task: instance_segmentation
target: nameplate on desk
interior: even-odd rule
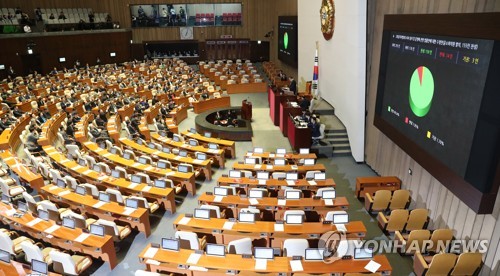
[[[284,224],[282,223],[275,223],[274,226],[274,231],[277,232],[283,232],[284,230]]]
[[[138,163],[134,163],[133,165],[132,163],[132,167],[137,168],[138,168],[143,164]]]
[[[249,203],[252,205],[259,205],[259,201],[255,198],[249,198]]]
[[[51,186],[47,189],[50,190],[50,191],[56,189],[60,188],[57,186]]]
[[[290,264],[292,271],[293,272],[302,271],[304,270],[302,265],[302,261],[300,259],[298,260],[292,260],[291,259]]]
[[[67,190],[61,192],[60,193],[59,191],[58,196],[62,197],[63,196],[71,193],[71,191]]]
[[[79,235],[75,240],[75,241],[80,243],[86,240],[86,239],[91,235],[87,233],[83,233]]]
[[[255,259],[255,270],[266,270],[267,268],[267,259]]]
[[[336,228],[336,230],[340,231],[347,232],[347,229],[345,224],[334,224]]]
[[[247,152],[246,155],[248,157],[252,156],[254,154],[251,152]]]
[[[74,170],[78,170],[84,167],[81,167],[83,166],[77,165],[71,169]]]
[[[52,226],[45,230],[43,231],[50,234],[52,233],[61,227],[62,226],[56,225],[52,225]]]
[[[223,226],[223,229],[227,230],[231,230],[233,227],[235,223],[236,222],[226,221]]]
[[[43,221],[43,220],[39,218],[36,218],[26,224],[27,226],[32,227],[38,223],[42,221]]]
[[[293,180],[287,180],[286,182],[288,186],[295,186],[295,181]]]
[[[98,148],[94,151],[98,153],[103,151],[103,149],[102,148]]]
[[[106,202],[100,201],[98,202],[91,207],[95,208],[99,208],[104,205],[106,204]]]
[[[179,220],[178,224],[182,225],[186,225],[190,222],[191,218],[187,217],[184,217],[180,220]]]
[[[16,209],[10,209],[6,211],[5,210],[5,215],[9,217],[10,217],[17,213]]]
[[[180,156],[175,156],[174,158],[175,160],[179,160],[183,158]]]
[[[309,181],[308,180],[308,184],[312,186],[314,186],[318,184],[313,180]]]
[[[334,204],[333,199],[324,199],[324,204],[327,206],[333,206]]]
[[[108,152],[108,153],[103,154],[103,156],[107,158],[113,155],[114,154],[112,154]]]
[[[141,190],[144,192],[149,192],[150,191],[152,187],[150,186],[146,186]]]
[[[274,168],[273,165],[266,165],[266,170],[272,170]]]
[[[258,182],[259,185],[265,185],[267,181],[268,180],[265,180],[259,179]]]
[[[130,183],[128,186],[129,189],[133,189],[140,184],[134,183]]]
[[[173,175],[176,173],[173,171],[169,172],[168,172],[164,175],[167,176]]]
[[[191,253],[189,257],[186,261],[186,263],[193,264],[197,264],[202,255],[200,254],[195,253]]]
[[[273,153],[269,154],[268,158],[269,157],[270,158],[274,158],[275,156],[275,154],[271,154]]]
[[[257,164],[255,166],[254,164],[254,169],[260,169],[262,166],[263,165]]]
[[[104,175],[97,178],[100,182],[101,181],[106,180],[108,177],[109,176]]]
[[[127,216],[133,213],[136,209],[127,207],[124,207],[124,212],[123,210],[122,214]]]
[[[82,173],[82,174],[87,175],[88,175],[94,171],[90,170],[87,170],[83,172]]]
[[[278,199],[278,205],[283,206],[287,205],[286,204],[286,199]]]
[[[291,165],[291,169],[294,170],[298,170],[298,166],[296,165]]]
[[[194,158],[193,163],[198,164],[202,164],[203,162],[203,160],[195,159]]]
[[[157,151],[155,151],[151,154],[155,155],[159,155],[163,152]]]
[[[144,258],[153,258],[155,256],[159,249],[157,248],[150,247],[144,254]]]
[[[154,265],[157,266],[161,264],[159,261],[152,259],[148,259],[147,261],[146,259],[146,264]]]
[[[144,170],[149,171],[154,169],[154,167],[150,165],[145,168],[144,169]]]
[[[213,201],[216,202],[221,202],[223,200],[223,196],[215,196]]]
[[[68,159],[64,159],[59,162],[62,164],[64,164],[71,161]]]
[[[220,151],[216,149],[208,149],[208,152],[213,153],[217,153]]]

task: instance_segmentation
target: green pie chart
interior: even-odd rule
[[[428,68],[424,66],[419,66],[413,73],[410,82],[410,90],[409,101],[411,109],[414,114],[419,117],[424,117],[429,111],[431,106],[434,93],[434,81],[433,76],[431,72]]]
[[[288,47],[288,33],[286,32],[285,31],[283,39],[284,43],[284,48],[287,49]]]

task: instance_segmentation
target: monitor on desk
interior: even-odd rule
[[[204,135],[206,138],[211,138],[212,136],[213,135],[209,132],[205,132]]]
[[[189,132],[190,132],[194,134],[198,133],[197,132],[195,128],[190,128]]]
[[[191,167],[189,167],[186,165],[179,164],[177,168],[177,171],[183,173],[188,173],[190,168]]]
[[[308,148],[300,148],[299,150],[299,154],[308,154],[310,153],[310,149]]]
[[[136,143],[140,145],[143,145],[143,140],[141,139],[136,139]]]
[[[94,164],[92,169],[97,172],[100,173],[102,172],[100,164]]]
[[[101,191],[99,191],[99,197],[98,197],[100,201],[106,202],[106,203],[110,202],[110,195],[108,193]]]
[[[174,140],[172,141],[178,142],[182,141],[181,140],[180,136],[176,134],[174,134],[172,139]]]
[[[322,191],[322,199],[335,199],[336,197],[336,190],[333,188],[325,190]]]
[[[106,143],[104,142],[100,142],[98,145],[98,147],[102,149],[106,149]]]
[[[257,259],[274,259],[274,250],[273,248],[261,247],[255,247],[254,250],[254,258]]]
[[[124,178],[124,172],[119,170],[113,169],[112,168],[111,175],[114,178]]]
[[[285,223],[290,224],[303,224],[304,220],[304,216],[301,214],[287,214],[285,218]]]
[[[50,219],[49,214],[47,211],[41,209],[39,210],[38,211],[38,218],[42,219],[43,220],[48,221]]]
[[[80,195],[86,195],[86,191],[85,187],[81,186],[77,186],[75,192]]]
[[[180,150],[178,155],[182,157],[187,157],[188,154],[187,151],[183,150]]]
[[[214,187],[214,195],[219,196],[225,196],[232,195],[232,189],[231,189],[227,187]]]
[[[290,199],[300,199],[302,194],[302,191],[298,190],[285,190],[285,197],[287,200]]]
[[[138,183],[136,184],[142,183],[142,178],[144,178],[140,175],[132,175],[131,178],[131,182],[134,183]]]
[[[150,142],[148,144],[148,148],[152,149],[156,149],[156,145],[154,143]]]
[[[171,149],[168,147],[163,147],[162,150],[164,153],[171,153]]]
[[[62,179],[58,178],[56,184],[58,187],[63,189],[66,188],[66,182]]]
[[[282,166],[286,165],[286,161],[287,160],[283,159],[279,158],[281,159],[275,159],[274,161],[274,165],[278,166]]]
[[[367,248],[361,247],[363,248],[355,248],[354,251],[354,259],[372,259],[374,254],[374,249],[372,248]]]
[[[264,180],[268,180],[269,178],[269,172],[265,171],[258,171],[256,177],[257,175],[257,179]]]
[[[213,244],[209,243],[207,244],[206,245],[206,253],[207,255],[223,257],[225,256],[225,245],[223,244]]]
[[[218,145],[213,143],[209,143],[208,146],[208,148],[214,150],[218,150],[219,149]]]
[[[229,173],[229,177],[234,178],[241,178],[241,171],[237,170],[230,170]]]
[[[260,154],[264,153],[264,149],[260,147],[256,147],[253,149],[253,153],[257,153]]]
[[[189,140],[189,145],[192,146],[198,146],[197,140]]]
[[[298,180],[298,173],[286,173],[286,180]]]
[[[86,160],[82,158],[78,158],[78,164],[83,167],[87,166],[87,164]]]
[[[17,204],[17,209],[22,212],[27,212],[28,210],[27,204],[26,203],[22,201],[18,201]]]
[[[168,163],[164,161],[161,161],[161,160],[157,162],[157,167],[161,169],[167,169]]]
[[[125,202],[125,206],[129,208],[138,209],[139,207],[139,203],[137,199],[135,199],[127,198]]]
[[[0,261],[6,263],[10,263],[10,253],[8,251],[2,250],[0,248]]]
[[[123,158],[129,160],[131,159],[131,154],[129,152],[125,152],[123,155]]]
[[[150,160],[144,157],[139,157],[138,160],[138,162],[145,165],[150,164],[150,162],[149,164]]]
[[[285,148],[279,148],[276,150],[276,154],[282,154],[283,155],[287,153],[285,152],[287,152]]]
[[[305,160],[304,158],[304,165],[307,166],[311,166],[315,164],[315,159],[310,158],[306,158]]]
[[[167,137],[167,133],[164,131],[159,131],[159,135],[162,137]]]
[[[349,216],[346,212],[345,214],[333,214],[332,219],[333,224],[347,224],[349,221]]]
[[[264,191],[262,190],[250,189],[249,194],[249,198],[263,198],[264,196]]]
[[[5,194],[2,194],[1,199],[1,201],[7,204],[11,203],[10,202],[10,198]]]
[[[37,260],[33,258],[31,260],[31,269],[32,273],[30,274],[39,275],[48,275],[48,264],[45,262]]]
[[[113,147],[108,151],[113,154],[117,154],[118,151],[117,148]]]
[[[166,181],[161,179],[155,179],[154,182],[154,186],[158,188],[166,188]]]
[[[324,259],[324,248],[306,248],[305,253],[305,260],[308,261],[323,261]]]
[[[105,235],[105,230],[104,226],[96,224],[90,224],[90,234],[102,237],[106,236]]]
[[[194,211],[194,217],[200,219],[210,219],[210,211],[209,209],[205,209],[195,208]]]
[[[256,215],[258,214],[249,212],[244,212],[240,211],[239,214],[239,222],[246,223],[254,223],[256,220]]]
[[[162,238],[161,247],[162,249],[174,251],[179,251],[180,247],[180,242],[178,239],[168,238]]]
[[[257,164],[256,158],[246,157],[244,161],[245,164]]]
[[[62,224],[62,226],[72,229],[75,229],[76,225],[76,224],[74,219],[69,217],[63,217]]]
[[[314,180],[326,180],[326,173],[324,172],[318,172],[314,174]]]
[[[196,154],[196,159],[201,160],[203,161],[207,159],[207,155],[204,153],[199,152],[197,153]]]

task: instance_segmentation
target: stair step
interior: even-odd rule
[[[329,138],[343,138],[348,139],[348,135],[346,131],[345,133],[339,132],[334,132],[326,133],[325,131],[325,136]]]
[[[335,110],[333,109],[314,109],[314,113],[321,115],[335,115]]]
[[[333,144],[334,150],[334,151],[337,150],[349,150],[350,152],[350,144],[348,143],[344,143],[346,144]]]
[[[347,133],[346,129],[325,129],[325,134],[340,133],[345,134],[343,133],[347,134]]]
[[[332,154],[332,156],[351,156],[352,154],[350,150],[334,150]]]
[[[325,137],[325,140],[327,140],[334,144],[338,144],[349,143],[349,139],[347,138],[339,138]]]

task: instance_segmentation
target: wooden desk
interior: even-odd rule
[[[181,148],[193,153],[196,152],[200,152],[205,153],[209,156],[214,157],[218,164],[220,168],[224,169],[225,165],[225,158],[224,149],[219,149],[215,150],[206,148],[202,146],[192,146],[188,144],[181,142],[177,142],[167,137],[162,136],[157,133],[151,133],[152,139],[174,148]]]
[[[181,133],[183,136],[195,139],[202,143],[204,145],[208,145],[209,143],[213,143],[218,145],[225,150],[226,153],[229,153],[229,156],[232,158],[236,157],[235,152],[235,142],[233,141],[215,138],[209,138],[197,133],[195,134],[188,131],[185,131]]]
[[[13,155],[10,150],[6,150],[0,153],[0,157],[7,165],[11,170],[17,174],[21,181],[29,184],[31,188],[36,189],[34,190],[40,191],[40,188],[44,186],[44,182],[43,178],[40,174],[34,173],[27,167],[23,163],[23,162]]]
[[[54,143],[57,138],[57,134],[60,126],[63,121],[66,117],[66,113],[64,112],[59,112],[48,120],[42,126],[41,134],[38,140],[38,144],[41,146],[53,145]]]
[[[287,116],[287,136],[292,148],[295,150],[299,150],[301,148],[309,148],[311,147],[312,137],[312,132],[310,128],[306,126],[307,127],[298,127],[290,116]]]
[[[124,117],[128,117],[130,118],[134,112],[135,104],[128,104],[128,105],[121,107],[123,108],[118,109],[117,113],[121,118],[123,120],[126,118]]]
[[[177,107],[169,113],[169,117],[170,115],[172,119],[175,125],[176,125],[180,124],[183,120],[187,118],[187,111],[189,107],[188,103],[184,105],[183,104],[181,108]]]
[[[99,258],[108,263],[112,270],[117,264],[117,259],[114,246],[113,237],[109,236],[100,237],[94,235],[90,235],[81,242],[77,240],[83,233],[82,229],[70,229],[65,227],[57,226],[54,221],[41,221],[33,225],[29,223],[36,219],[32,214],[26,213],[21,217],[14,217],[10,215],[15,209],[0,201],[0,216],[4,220],[8,221],[10,226],[16,230],[28,233],[32,238],[42,240],[50,244],[55,247],[82,253],[91,256],[95,258]]]
[[[248,152],[244,155],[247,157],[260,157],[263,159],[284,159],[291,160],[297,162],[301,159],[317,159],[317,157],[315,153],[304,154],[294,153],[279,154],[268,152],[258,153]]]
[[[107,187],[119,189],[119,190],[128,194],[138,195],[156,201],[166,209],[172,213],[174,213],[176,208],[175,201],[175,194],[172,188],[167,188],[163,189],[149,186],[143,183],[139,184],[134,184],[123,178],[117,179],[96,172],[87,167],[83,167],[79,165],[74,161],[67,159],[66,156],[57,151],[53,146],[46,146],[44,149],[48,156],[57,163],[74,177],[79,178],[83,178],[90,183]]]
[[[267,261],[267,266],[265,271],[254,270],[256,262],[254,258],[243,258],[242,255],[228,254],[224,257],[210,256],[203,254],[195,265],[198,267],[207,268],[208,272],[197,271],[186,268],[194,264],[187,263],[188,258],[194,253],[194,250],[184,249],[180,249],[179,252],[152,248],[150,244],[139,253],[140,261],[146,265],[148,270],[156,272],[166,271],[186,275],[227,275],[227,271],[237,271],[239,275],[257,275],[271,273],[275,275],[279,273],[284,273],[287,275],[294,273],[290,265],[291,257],[276,257],[272,260]],[[301,260],[302,266],[304,270],[303,273],[328,273],[326,274],[362,273],[369,272],[364,268],[371,260],[358,260],[350,259],[348,260],[339,260],[328,264],[323,262]],[[390,275],[392,271],[390,263],[385,255],[376,255],[372,260],[382,265],[377,270],[385,275]],[[146,257],[146,252],[153,253],[151,257]]]
[[[193,106],[194,112],[195,114],[199,114],[206,111],[218,108],[229,107],[230,107],[230,97],[226,96],[224,96],[219,98],[209,99],[203,101],[193,102]]]
[[[378,177],[356,177],[356,188],[355,193],[358,198],[364,198],[366,192],[367,193],[373,194],[379,190],[388,190],[393,191],[401,189],[401,181],[398,177],[394,176]]]
[[[268,99],[269,97],[270,113],[271,119],[276,127],[280,125],[280,119],[281,115],[280,110],[280,103],[282,102],[286,102],[287,98],[290,101],[294,101],[296,100],[296,96],[292,95],[284,95],[280,94],[280,92],[271,88],[269,88],[268,92],[269,94]]]
[[[140,145],[133,141],[127,138],[122,137],[119,140],[124,146],[137,152],[148,155],[156,160],[160,159],[164,159],[168,160],[172,163],[177,164],[184,163],[191,164],[195,168],[201,169],[209,182],[212,176],[211,164],[211,160],[202,160],[194,159],[190,157],[181,157],[171,153],[165,153],[156,149],[152,149],[144,145]]]
[[[21,143],[20,137],[22,132],[29,123],[31,119],[31,115],[30,117],[27,113],[20,117],[14,125],[11,125],[11,127],[6,129],[1,133],[0,138],[0,150],[5,150],[10,149],[16,151],[18,147]]]
[[[42,187],[41,192],[53,202],[61,202],[67,205],[69,205],[72,210],[78,210],[82,213],[92,214],[102,219],[113,221],[119,220],[144,233],[147,238],[151,233],[149,217],[149,211],[144,208],[139,208],[129,213],[126,207],[115,202],[104,203],[98,200],[89,195],[81,195],[74,192],[70,188],[63,189],[55,185],[50,184]]]
[[[176,230],[181,230],[210,235],[213,235],[219,244],[228,244],[230,241],[244,237],[249,237],[253,239],[261,239],[266,240],[268,246],[277,247],[281,247],[281,242],[287,239],[294,238],[319,239],[321,235],[329,231],[333,231],[338,230],[334,224],[324,224],[321,222],[305,222],[299,225],[284,224],[284,231],[275,231],[275,226],[276,222],[268,221],[257,221],[254,223],[246,223],[236,222],[229,228],[224,228],[224,225],[230,220],[224,219],[212,218],[208,220],[202,219],[192,218],[185,224],[180,224],[181,219],[185,217],[185,214],[180,214],[173,223]],[[365,237],[367,231],[362,221],[352,221],[345,225],[347,230],[346,237],[349,239],[361,239]]]
[[[297,172],[300,174],[304,174],[308,171],[318,170],[317,171],[325,172],[326,169],[324,165],[320,163],[317,163],[313,165],[308,166],[302,165],[303,166],[291,165],[284,165],[276,166],[278,165],[260,164],[255,165],[251,164],[244,164],[237,162],[233,164],[233,169],[238,170],[247,170],[255,172],[259,171],[280,172]]]
[[[288,133],[288,121],[287,121],[290,116],[295,116],[300,115],[302,114],[302,110],[300,106],[293,107],[293,106],[285,101],[280,102],[280,119],[279,123],[280,129],[285,137],[287,137]]]
[[[263,93],[267,92],[267,83],[263,82],[259,82],[261,83],[243,83],[231,84],[227,84],[227,92],[228,94],[247,93]]]
[[[21,263],[13,260],[10,260],[10,264],[7,264],[3,262],[0,262],[0,276],[9,276],[16,275],[21,276],[30,275],[32,272],[30,266],[31,265]],[[62,275],[57,273],[49,271],[49,272],[48,276],[57,276]]]
[[[333,205],[327,205],[323,199],[303,198],[299,200],[286,200],[285,205],[280,205],[277,197],[264,197],[257,200],[259,204],[251,204],[248,197],[241,197],[238,195],[223,196],[221,201],[216,200],[216,196],[212,195],[202,194],[198,199],[200,205],[205,204],[213,205],[231,209],[236,216],[242,208],[247,208],[250,206],[254,206],[261,210],[265,210],[273,212],[275,214],[274,218],[277,220],[284,220],[283,215],[286,210],[294,210],[315,211],[319,214],[325,216],[327,212],[338,210],[347,210],[349,205],[348,200],[344,197],[338,197],[333,200]]]
[[[325,180],[309,181],[305,179],[300,179],[296,181],[289,182],[285,180],[274,179],[262,180],[246,178],[234,178],[228,177],[223,175],[223,176],[218,178],[218,186],[231,186],[236,185],[244,189],[247,195],[250,188],[254,188],[261,187],[268,189],[279,189],[282,187],[291,187],[303,190],[310,190],[315,191],[319,188],[326,187],[335,187],[336,185],[333,179],[330,178]]]

